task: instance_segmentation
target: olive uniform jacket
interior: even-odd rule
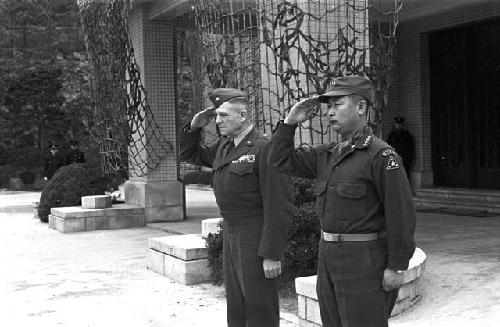
[[[333,143],[316,146],[301,146],[294,149],[294,136],[296,126],[280,123],[272,138],[270,160],[279,170],[292,175],[315,179],[316,210],[320,218],[322,230],[326,232],[350,234],[379,232],[385,230],[387,236],[388,254],[387,268],[394,270],[406,270],[415,248],[414,235],[416,220],[412,194],[400,156],[386,143],[375,136],[369,127],[365,127],[341,150],[340,143]]]
[[[217,203],[225,222],[229,224],[243,224],[247,221],[262,221],[263,227],[258,253],[260,257],[276,260],[282,260],[289,227],[293,216],[293,208],[290,178],[284,174],[280,173],[269,164],[268,157],[270,142],[265,136],[261,135],[257,129],[253,128],[245,137],[227,156],[224,155],[231,140],[222,136],[214,145],[201,145],[201,129],[191,131],[188,124],[181,132],[181,160],[197,165],[209,167],[214,170],[213,187]]]

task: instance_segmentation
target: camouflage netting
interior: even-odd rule
[[[387,96],[390,85],[395,43],[395,33],[398,21],[398,14],[402,6],[400,1],[384,2],[377,0],[318,0],[314,1],[298,0],[287,1],[269,0],[191,0],[195,20],[200,37],[206,76],[205,83],[207,87],[232,87],[247,90],[255,110],[253,117],[256,125],[265,132],[271,131],[279,119],[283,118],[294,103],[310,94],[322,94],[335,77],[355,74],[368,76],[374,83],[376,89],[373,106],[368,122],[375,127],[381,122],[383,111],[387,104]],[[327,123],[325,110],[307,124],[303,124],[299,136],[302,142],[313,144],[330,140],[336,136]]]
[[[146,91],[141,81],[139,68],[135,59],[128,28],[128,18],[131,7],[131,0],[120,0],[94,1],[88,0],[79,2],[81,17],[86,39],[86,43],[93,70],[92,82],[96,128],[100,150],[101,160],[105,173],[122,173],[134,176],[144,176],[154,169],[172,148],[171,144],[165,137],[161,128],[156,122],[148,102]]]

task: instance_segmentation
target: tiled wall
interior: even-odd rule
[[[164,133],[164,138],[172,143],[174,151],[168,154],[166,158],[162,159],[157,167],[149,172],[147,177],[142,178],[151,181],[162,181],[177,180],[178,172],[178,166],[176,158],[177,140],[176,111],[175,59],[175,26],[174,21],[165,20],[157,21],[149,19],[149,7],[145,5],[135,7],[129,20],[131,36],[137,61],[141,70],[142,81],[147,91],[148,100],[156,122]],[[159,148],[158,144],[151,143],[147,152],[152,153]],[[150,122],[145,122],[146,134],[152,131]],[[144,159],[151,164],[157,159],[153,156]],[[158,140],[158,138],[151,138],[151,140]]]
[[[394,72],[393,86],[390,92],[389,106],[384,116],[383,137],[386,138],[392,127],[393,116],[400,115],[406,117],[406,126],[415,137],[416,145],[416,159],[412,171],[417,180],[421,181],[421,185],[414,186],[432,186],[431,130],[430,122],[429,78],[431,73],[428,67],[428,50],[427,33],[433,31],[500,16],[500,1],[486,1],[479,4],[469,4],[450,10],[446,10],[416,19],[400,22],[397,32],[397,41],[396,68]]]

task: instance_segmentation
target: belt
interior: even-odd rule
[[[346,234],[338,233],[340,234],[329,233],[322,231],[321,232],[323,240],[329,242],[351,242],[370,241],[385,238],[386,234],[385,231],[375,232],[376,233],[356,234]]]

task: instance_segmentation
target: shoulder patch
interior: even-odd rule
[[[388,160],[387,167],[386,165],[386,170],[390,170],[399,169],[399,165],[394,157],[391,155]]]
[[[387,149],[383,151],[382,154],[383,156],[387,156],[396,154],[396,152],[392,149]]]

